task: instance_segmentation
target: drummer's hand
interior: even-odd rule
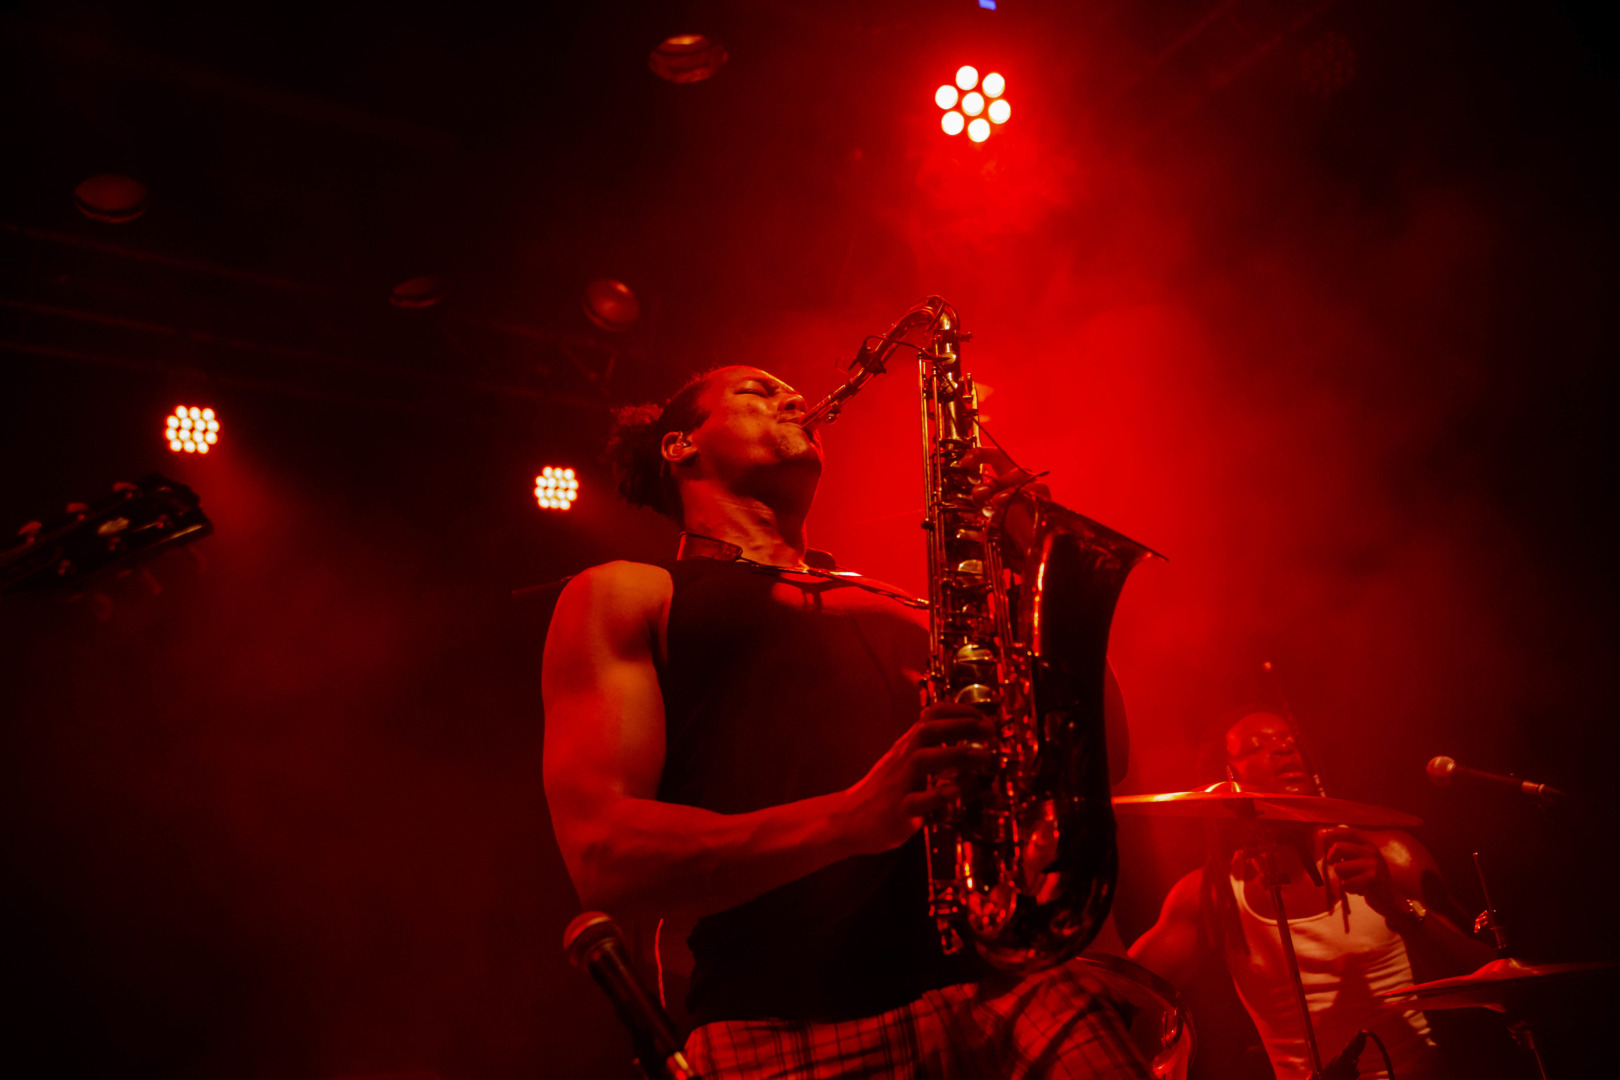
[[[1325,871],[1336,880],[1343,892],[1362,896],[1374,911],[1387,918],[1398,914],[1404,907],[1404,899],[1394,884],[1387,862],[1376,843],[1359,831],[1343,826],[1321,830],[1320,835],[1325,850],[1324,859]]]

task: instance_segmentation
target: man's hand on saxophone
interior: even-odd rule
[[[1007,454],[997,446],[981,446],[970,451],[963,459],[963,465],[980,467],[982,480],[974,488],[972,494],[975,504],[991,509],[993,519],[1001,526],[1013,550],[1010,554],[1024,552],[1032,538],[1035,516],[1032,498],[1051,499],[1050,489],[1040,479],[1045,473],[1036,473],[1015,464]]]
[[[903,735],[860,781],[845,791],[846,801],[841,815],[847,824],[844,831],[863,854],[889,850],[902,844],[921,828],[924,816],[942,808],[958,795],[957,776],[963,771],[988,771],[991,761],[987,743],[993,734],[993,724],[974,706],[946,702],[925,707],[917,723]]]

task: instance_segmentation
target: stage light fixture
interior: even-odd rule
[[[945,111],[941,118],[941,128],[945,134],[953,136],[966,132],[974,143],[984,143],[998,126],[1004,124],[1010,116],[1010,104],[1001,96],[1005,91],[1005,78],[997,72],[986,73],[981,82],[978,69],[965,64],[955,74],[954,83],[939,86],[934,95],[935,104]]]
[[[538,506],[543,509],[568,510],[578,496],[579,482],[574,469],[566,467],[545,466],[535,482],[535,495]]]
[[[102,174],[85,179],[74,190],[75,205],[82,214],[94,220],[114,224],[126,223],[140,217],[146,211],[148,204],[148,192],[144,185],[132,178],[118,174]]]
[[[649,67],[658,76],[672,83],[683,84],[707,80],[717,73],[728,61],[728,53],[723,45],[700,34],[679,34],[667,38],[652,50],[649,56]]]
[[[610,332],[622,332],[631,329],[639,317],[639,301],[628,285],[612,279],[599,279],[591,282],[586,286],[583,303],[583,310],[592,323]]]
[[[180,405],[166,419],[165,438],[172,452],[207,454],[218,440],[221,425],[213,408]]]
[[[404,280],[391,289],[389,299],[391,305],[404,310],[417,310],[429,308],[441,302],[445,294],[445,284],[442,279],[428,275],[421,275]]]

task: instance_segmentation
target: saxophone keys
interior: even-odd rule
[[[999,703],[999,696],[995,688],[981,683],[972,683],[957,690],[952,699],[957,703],[978,706],[993,706]]]
[[[985,646],[970,642],[959,647],[953,657],[952,670],[957,679],[970,681],[974,683],[986,684],[996,681],[998,662],[997,653]]]

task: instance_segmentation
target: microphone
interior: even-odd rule
[[[1560,799],[1568,798],[1567,794],[1547,784],[1539,784],[1512,776],[1493,773],[1474,769],[1460,765],[1451,756],[1434,756],[1427,764],[1426,771],[1432,784],[1445,788],[1457,780],[1472,784],[1512,789],[1543,804],[1549,804]]]
[[[627,960],[627,951],[621,929],[606,913],[593,911],[579,914],[564,931],[563,948],[572,966],[590,974],[611,1000],[621,1020],[630,1031],[642,1067],[650,1076],[674,1080],[697,1080],[697,1076],[683,1052],[682,1043],[669,1016],[648,991]]]

